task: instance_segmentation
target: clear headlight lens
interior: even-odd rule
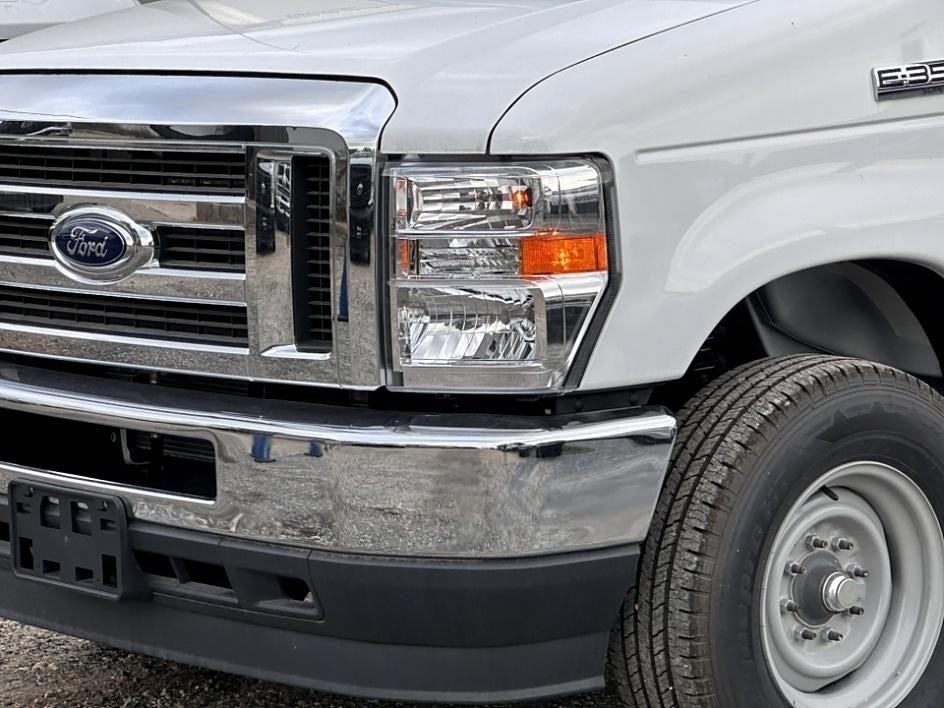
[[[483,170],[476,174],[463,175],[459,168],[440,174],[426,174],[416,171],[410,176],[398,176],[396,180],[396,226],[399,231],[490,231],[528,228],[533,222],[538,192],[540,183],[523,170]]]
[[[392,205],[393,271],[391,279],[394,367],[406,388],[433,390],[537,390],[561,386],[577,348],[609,279],[602,176],[590,161],[566,160],[551,162],[505,165],[443,164],[401,164],[388,168]]]

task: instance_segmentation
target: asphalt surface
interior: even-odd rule
[[[368,707],[377,708],[420,708],[409,704],[374,702],[326,695],[189,667],[174,663],[130,654],[92,643],[0,620],[0,706],[43,706],[139,708],[251,707],[338,708]],[[532,708],[618,708],[617,702],[606,693],[526,705]]]

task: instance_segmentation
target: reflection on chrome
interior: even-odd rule
[[[129,502],[136,519],[327,550],[426,556],[495,557],[544,554],[636,542],[644,539],[661,485],[675,431],[675,420],[660,409],[640,409],[627,418],[605,414],[542,418],[459,415],[393,414],[379,411],[336,409],[213,395],[95,380],[96,394],[89,395],[82,377],[4,364],[0,366],[0,409],[83,420],[94,423],[212,440],[217,456],[217,498],[213,501],[146,491],[4,463],[0,449],[0,484],[15,478],[63,482],[91,490],[119,492]]]

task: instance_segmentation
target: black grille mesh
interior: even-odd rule
[[[212,444],[206,440],[193,438],[170,436],[159,436],[152,433],[128,430],[126,434],[128,447],[135,462],[151,459],[158,452],[164,456],[179,459],[187,459],[210,464],[215,464],[215,452]]]
[[[293,234],[296,245],[294,273],[296,312],[296,337],[300,348],[311,350],[330,349],[332,342],[331,256],[331,181],[330,160],[325,157],[297,158],[293,167],[294,212]]]
[[[25,257],[50,257],[49,240],[49,230],[51,223],[51,219],[21,217],[20,216],[0,216],[0,254]]]
[[[194,270],[240,272],[245,270],[245,232],[241,229],[228,230],[224,229],[194,228],[182,226],[160,226],[157,231],[160,254],[159,259],[162,267]]]
[[[169,301],[151,301],[133,298],[101,296],[83,293],[0,286],[0,321],[15,324],[138,337],[153,337],[167,340],[238,347],[246,347],[248,342],[247,315],[244,307],[239,306]]]
[[[5,145],[0,148],[0,182],[52,186],[150,190],[156,189],[165,192],[227,194],[243,194],[245,189],[245,155],[241,152],[199,152],[103,148],[80,148],[63,146]]]

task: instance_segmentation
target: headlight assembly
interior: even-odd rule
[[[512,164],[402,163],[387,168],[392,246],[391,303],[393,368],[406,389],[446,391],[532,391],[560,388],[608,282],[609,272],[602,174],[593,161],[569,160]]]

